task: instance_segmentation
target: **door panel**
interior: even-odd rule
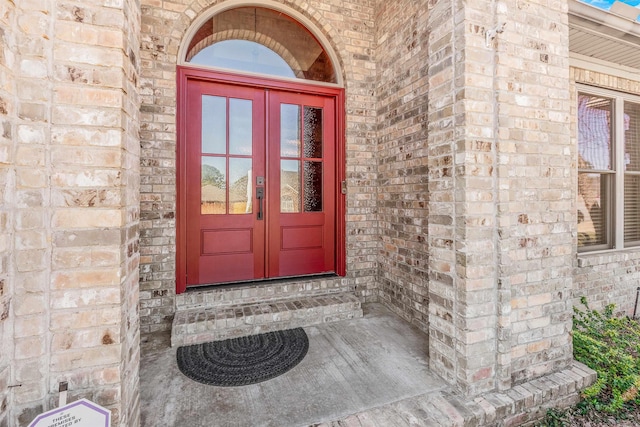
[[[214,284],[323,273],[335,271],[335,97],[312,95],[194,80],[189,81],[186,110],[186,189],[186,285]]]
[[[271,200],[269,207],[272,217],[268,224],[269,239],[268,244],[269,259],[267,265],[269,275],[286,276],[331,272],[335,271],[335,163],[334,99],[326,97],[279,92],[271,92],[269,99],[270,122],[280,126],[270,126],[268,153],[271,167],[277,167],[277,173],[270,173],[269,192],[280,197]]]
[[[324,227],[320,226],[310,226],[306,227],[302,226],[296,227],[283,227],[281,231],[282,232],[281,241],[281,249],[285,250],[306,249],[319,248],[323,247],[323,235]]]
[[[254,193],[253,177],[264,173],[264,91],[257,89],[230,86],[198,81],[191,81],[188,88],[187,122],[187,169],[186,173],[187,237],[187,285],[260,279],[264,277],[264,221],[257,220],[253,207]]]

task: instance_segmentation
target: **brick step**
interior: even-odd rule
[[[178,309],[173,320],[171,339],[171,346],[188,345],[258,334],[272,331],[289,329],[361,317],[363,314],[360,301],[353,293],[344,292],[285,299],[269,302],[183,309]]]
[[[231,288],[222,286],[205,288],[198,290],[191,290],[176,296],[176,306],[178,310],[218,306],[233,306],[271,302],[291,298],[295,296],[300,298],[352,291],[352,287],[346,284],[343,277],[333,277],[298,279],[294,281],[268,282],[257,284],[252,283]]]

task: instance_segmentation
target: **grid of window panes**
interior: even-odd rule
[[[323,112],[321,108],[291,104],[281,104],[281,183],[280,196],[282,213],[315,212],[322,212],[323,189],[322,185],[323,177],[323,133]]]
[[[603,94],[578,93],[578,172],[577,217],[578,245],[580,250],[600,250],[636,246],[640,244],[640,103],[635,100],[631,101],[620,94]]]
[[[252,116],[252,100],[206,95],[202,95],[201,163],[201,214],[252,214],[252,137],[253,133]]]

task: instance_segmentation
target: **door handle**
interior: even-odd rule
[[[258,207],[257,220],[263,220],[264,215],[263,210],[264,188],[256,188],[256,197],[258,200]]]

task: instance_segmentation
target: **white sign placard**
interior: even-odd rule
[[[110,427],[110,411],[86,399],[81,399],[61,407],[53,409],[38,416],[29,425],[29,427]]]

